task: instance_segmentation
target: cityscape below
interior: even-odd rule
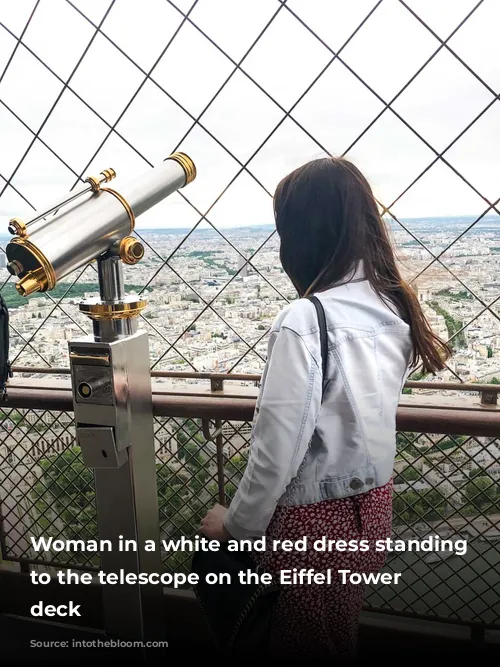
[[[268,331],[276,314],[297,295],[279,262],[279,240],[271,224],[252,227],[225,229],[220,233],[212,228],[189,231],[177,229],[138,230],[146,248],[144,259],[137,265],[124,267],[127,292],[141,294],[149,301],[138,326],[149,331],[152,369],[159,371],[195,371],[199,372],[261,374],[265,362]],[[427,317],[435,332],[453,345],[454,354],[446,369],[434,379],[490,382],[500,371],[500,345],[499,306],[500,284],[498,216],[488,215],[475,224],[476,217],[424,218],[391,223],[390,227],[403,277],[413,285]],[[97,274],[94,265],[66,278],[50,295],[36,294],[26,299],[16,293],[13,280],[5,269],[5,254],[0,254],[0,279],[4,285],[1,292],[10,310],[11,332],[11,358],[15,366],[46,367],[68,367],[67,341],[90,331],[90,321],[77,309],[80,300],[98,295]]]

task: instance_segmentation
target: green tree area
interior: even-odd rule
[[[173,436],[177,445],[177,454],[168,461],[157,465],[159,516],[162,539],[178,539],[183,536],[191,537],[197,533],[204,514],[218,499],[217,469],[215,457],[201,433],[199,424],[193,420],[184,420]],[[83,465],[79,446],[74,446],[61,453],[42,459],[39,463],[43,473],[32,494],[39,516],[37,522],[40,530],[44,535],[67,539],[98,539],[93,471]],[[226,502],[232,498],[246,465],[246,455],[236,454],[224,460],[224,473]],[[165,553],[163,562],[167,570],[185,571],[189,568],[190,554],[185,552]],[[98,564],[98,555],[89,558],[89,554],[59,554],[58,558],[64,558],[69,562]]]
[[[228,479],[225,485],[226,502],[230,502],[236,492],[239,481],[243,475],[248,461],[248,452],[242,452],[233,455],[227,462],[225,466],[226,479]]]
[[[500,379],[495,376],[494,377],[490,379],[487,383],[490,384],[500,384]],[[485,382],[482,380],[476,380],[471,383],[475,384],[482,384]]]
[[[412,467],[408,467],[395,476],[394,480],[394,484],[410,483],[419,480],[422,476],[419,471]]]
[[[420,521],[436,521],[443,517],[446,510],[447,502],[445,497],[438,489],[432,489],[423,491],[407,490],[394,496],[393,502],[394,524],[399,525],[418,523]]]
[[[426,450],[426,454],[432,453],[436,453],[452,449],[461,445],[467,440],[467,436],[455,436],[451,438],[445,438],[434,444]]]
[[[442,289],[435,294],[438,296],[443,296],[455,301],[468,300],[473,300],[473,297],[468,291],[464,290],[457,292],[453,292],[448,289]]]
[[[222,340],[227,340],[228,336],[228,335],[224,333],[212,332],[211,334],[211,338],[214,339],[219,338]]]
[[[418,436],[418,434],[412,433],[397,433],[396,438],[396,449],[398,457],[407,460],[410,458],[415,458],[421,456],[421,452],[419,450],[415,445],[414,442]]]
[[[41,417],[33,424],[26,419],[26,412],[20,412],[16,410],[6,411],[0,410],[0,425],[5,421],[10,421],[17,427],[23,428],[28,430],[31,432],[35,431],[39,433],[43,433],[51,429],[51,425],[46,424]]]
[[[50,293],[53,298],[57,300],[63,297],[78,301],[84,298],[84,293],[98,293],[99,290],[97,282],[87,283],[77,283],[70,288],[71,283],[58,283]],[[37,293],[27,297],[20,296],[15,289],[14,284],[8,283],[2,288],[1,293],[8,308],[17,308],[25,305],[31,299],[46,298]],[[127,292],[138,293],[142,290],[142,285],[126,284],[125,288]]]
[[[468,515],[483,514],[495,514],[500,512],[500,485],[488,475],[486,471],[478,469],[470,471],[469,478],[470,481],[466,483],[462,490],[466,500],[466,503],[463,508],[463,512]]]
[[[216,254],[220,254],[221,251],[214,250],[210,251],[200,251],[196,250],[198,251],[193,251],[189,252],[187,256],[192,257],[204,259],[205,258],[211,258],[212,255]]]
[[[217,261],[212,257],[213,254],[221,252],[219,251],[193,251],[189,253],[188,252],[188,256],[197,258],[203,261],[208,267],[213,268],[217,268],[225,271],[230,275],[235,275],[236,271],[225,264]]]
[[[409,489],[395,495],[393,500],[394,520],[395,525],[412,524],[421,521],[435,521],[444,517],[448,508],[448,502],[439,489],[433,489],[418,491]],[[500,512],[500,486],[485,471],[476,470],[470,472],[469,481],[460,490],[464,503],[460,510],[461,514],[469,516],[496,514]],[[404,477],[403,481],[415,481],[408,478],[415,478],[418,473],[409,468],[398,477]]]
[[[80,448],[75,446],[59,454],[42,459],[38,462],[43,472],[41,478],[32,491],[32,495],[38,515],[37,523],[43,535],[59,538],[63,534],[66,539],[97,539],[97,526],[93,472],[83,464]],[[81,553],[73,554],[59,553],[57,558],[79,563],[85,563],[90,556]],[[90,557],[90,562],[95,565],[98,557]]]
[[[423,380],[426,376],[427,375],[425,372],[421,371],[417,371],[410,375],[408,378],[409,381],[419,381]],[[412,394],[412,388],[409,388],[405,387],[402,393],[405,394]]]
[[[455,337],[450,341],[450,345],[454,351],[455,349],[466,347],[465,333],[462,331],[455,336],[455,335],[463,326],[463,322],[456,319],[436,302],[433,301],[428,304],[434,309],[436,313],[443,316],[448,332],[449,338]]]

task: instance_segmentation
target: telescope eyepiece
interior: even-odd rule
[[[29,271],[16,285],[16,290],[21,296],[25,297],[40,291],[46,291],[47,287],[47,279],[44,271],[41,267],[35,270]]]
[[[25,223],[18,218],[14,218],[9,221],[8,230],[10,234],[20,236],[18,237],[23,237],[27,236],[27,227]]]
[[[118,253],[122,261],[126,264],[133,265],[139,262],[144,257],[144,246],[134,237],[125,237],[120,243]]]

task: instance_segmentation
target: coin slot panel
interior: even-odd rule
[[[73,371],[73,378],[75,389],[74,393],[76,402],[110,406],[114,405],[114,397],[113,376],[111,367],[90,365],[75,365]]]

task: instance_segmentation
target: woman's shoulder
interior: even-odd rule
[[[306,332],[317,326],[317,319],[315,309],[310,300],[306,298],[300,298],[290,303],[277,315],[271,328],[271,332],[278,332],[281,328],[285,327],[299,333]]]

